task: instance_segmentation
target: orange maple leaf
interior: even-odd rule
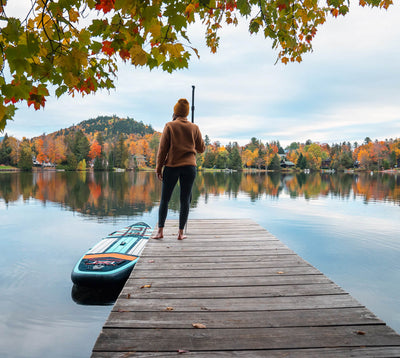
[[[106,53],[109,56],[113,55],[115,51],[113,47],[111,47],[111,42],[109,41],[103,41],[102,44],[103,44],[102,48],[102,52]]]

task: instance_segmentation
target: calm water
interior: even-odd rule
[[[2,263],[0,270],[0,357],[26,357],[89,357],[95,341],[111,309],[112,293],[95,295],[74,289],[70,277],[72,267],[83,253],[101,238],[118,228],[137,221],[144,221],[155,227],[161,187],[153,173],[45,173],[0,173],[0,250]],[[251,218],[270,231],[296,252],[348,291],[393,328],[400,332],[400,186],[400,177],[393,175],[281,175],[205,173],[197,175],[190,218]],[[174,193],[168,218],[177,219],[178,195]]]

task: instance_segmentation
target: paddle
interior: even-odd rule
[[[196,86],[192,85],[192,98],[191,115],[191,122],[194,123],[194,112],[195,108],[194,103],[194,99],[195,87]],[[185,235],[187,232],[187,228],[188,222],[187,220],[185,227]],[[192,193],[190,193],[190,205],[192,201]]]

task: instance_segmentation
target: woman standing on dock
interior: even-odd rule
[[[174,188],[179,178],[180,186],[180,207],[178,241],[186,238],[183,233],[188,217],[190,202],[191,191],[196,174],[196,153],[202,153],[205,149],[205,145],[200,131],[197,125],[188,121],[187,117],[189,113],[189,102],[185,99],[179,99],[174,107],[173,120],[166,124],[161,137],[157,156],[156,171],[158,179],[162,181],[162,191],[159,212],[157,234],[152,238],[157,239],[163,238],[163,231],[168,209],[168,205]]]

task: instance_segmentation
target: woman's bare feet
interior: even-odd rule
[[[158,228],[157,234],[151,237],[153,239],[162,239],[163,237],[163,228]]]
[[[179,229],[178,236],[178,240],[182,240],[187,238],[188,237],[184,235],[183,230]]]

